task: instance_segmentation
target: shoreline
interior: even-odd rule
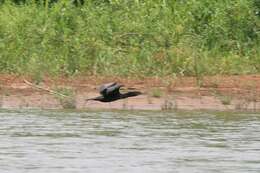
[[[256,112],[260,110],[260,75],[220,76],[203,77],[203,83],[199,88],[194,77],[184,77],[173,79],[146,78],[144,79],[127,79],[112,77],[96,77],[90,76],[86,77],[80,76],[72,78],[55,78],[45,77],[37,86],[53,91],[68,94],[70,99],[60,97],[47,91],[26,84],[23,80],[25,77],[10,75],[1,74],[0,77],[0,108],[5,109],[18,109],[22,108],[37,109],[63,109],[72,108],[78,110],[136,110],[186,110],[233,111],[252,111]],[[93,101],[86,102],[85,99],[99,95],[97,89],[100,84],[112,81],[117,81],[124,84],[128,88],[133,90],[142,91],[142,95],[121,100],[109,103],[104,103]],[[25,78],[33,82],[29,77]],[[120,91],[125,93],[125,90]]]

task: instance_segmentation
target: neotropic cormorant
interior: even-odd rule
[[[121,86],[122,87],[124,86],[121,84],[117,84],[115,81],[114,83],[110,83],[101,85],[99,89],[101,96],[100,96],[93,98],[87,99],[87,101],[91,100],[103,102],[111,102],[116,100],[123,99],[130,97],[137,96],[143,93],[137,91],[133,91],[121,94],[119,90],[120,90]]]

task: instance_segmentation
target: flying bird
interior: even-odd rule
[[[115,82],[111,83],[109,83],[101,85],[99,89],[99,92],[101,96],[96,97],[85,100],[87,101],[92,100],[96,101],[105,102],[111,102],[116,100],[123,99],[130,97],[138,96],[139,95],[143,93],[137,91],[133,91],[125,93],[120,93],[120,88],[124,86],[125,85],[119,84],[118,84]]]

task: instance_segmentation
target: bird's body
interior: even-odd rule
[[[124,86],[121,84],[117,84],[115,81],[114,83],[110,83],[104,84],[100,86],[99,91],[101,95],[102,96],[94,97],[96,98],[87,99],[87,101],[90,100],[92,100],[104,102],[110,102],[121,99],[125,99],[124,98],[136,96],[141,94],[141,92],[128,92],[124,94],[121,94],[120,92],[120,88]]]
[[[117,84],[115,81],[114,83],[110,83],[102,85],[100,87],[99,91],[102,96],[107,97],[116,97],[120,95],[120,91],[119,93],[120,88],[124,85]]]

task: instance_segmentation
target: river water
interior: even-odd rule
[[[216,173],[220,172],[231,173],[260,172],[260,115],[256,113],[222,113],[190,112],[140,112],[136,111],[88,112],[44,111],[12,111],[2,110],[0,113],[0,173],[76,173],[80,172],[84,173],[99,172],[97,173],[136,172],[141,173],[145,172],[194,173]]]

